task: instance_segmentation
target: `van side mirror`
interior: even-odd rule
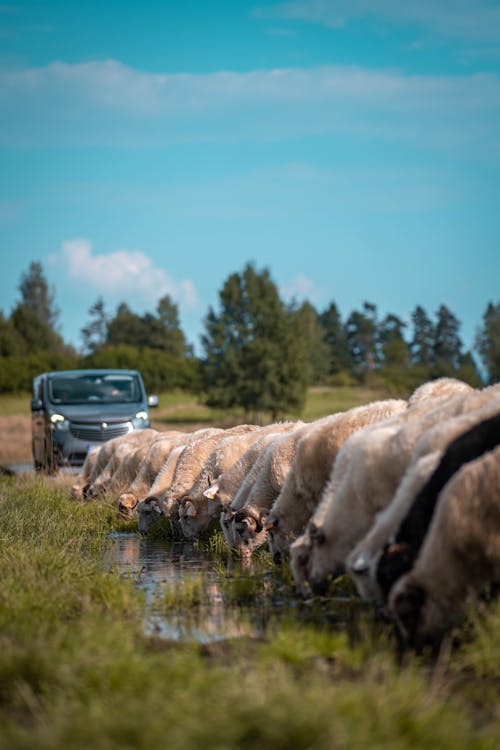
[[[31,402],[31,410],[34,411],[39,411],[43,409],[43,405],[42,401],[38,398],[33,398]]]
[[[152,394],[147,397],[147,403],[149,407],[158,407],[159,403],[159,399],[157,394]]]

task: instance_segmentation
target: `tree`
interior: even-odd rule
[[[299,334],[304,341],[307,351],[307,361],[309,364],[309,374],[308,381],[315,384],[324,382],[329,372],[329,348],[324,339],[324,332],[315,309],[309,302],[305,301],[297,310],[294,315]]]
[[[226,280],[219,294],[220,313],[210,307],[205,320],[206,333],[201,337],[205,355],[203,363],[203,380],[209,405],[219,407],[241,406],[247,414],[270,413],[273,419],[290,411],[299,412],[303,408],[308,380],[307,348],[301,335],[297,335],[294,314],[287,310],[267,269],[258,272],[252,264],[247,264],[241,274],[233,273]]]
[[[107,322],[107,331],[106,344],[113,346],[125,345],[134,346],[140,349],[149,348],[163,351],[174,357],[183,357],[189,355],[190,351],[179,323],[177,306],[167,294],[157,302],[156,316],[148,311],[142,316],[136,314],[123,302],[118,307],[115,317]]]
[[[319,318],[324,334],[324,340],[328,347],[329,351],[329,374],[335,374],[352,369],[353,363],[349,348],[345,329],[342,323],[340,314],[336,305],[333,301],[326,310],[320,314]]]
[[[107,336],[108,316],[106,312],[103,299],[100,295],[96,301],[89,309],[89,313],[91,320],[85,327],[81,329],[81,335],[83,342],[85,351],[92,353],[96,351],[106,344]]]
[[[54,288],[50,289],[44,275],[42,264],[38,262],[34,261],[30,263],[29,271],[21,276],[21,281],[19,287],[21,295],[21,305],[25,306],[31,310],[41,322],[50,328],[55,330],[60,313],[59,309],[55,305],[55,292]]]
[[[22,275],[19,290],[21,294],[21,299],[17,304],[11,314],[11,321],[16,331],[22,339],[25,352],[30,353],[44,352],[72,356],[74,352],[73,348],[66,345],[56,329],[59,312],[55,305],[55,293],[49,287],[44,275],[42,265],[38,262],[31,262],[28,273]]]
[[[493,304],[489,302],[483,316],[483,322],[481,327],[477,329],[475,340],[475,349],[479,354],[484,367],[487,373],[489,382],[492,383],[500,381],[500,303]]]
[[[156,310],[157,315],[156,320],[157,325],[153,327],[153,331],[150,346],[153,348],[160,349],[176,357],[184,357],[189,350],[182,330],[179,323],[178,308],[169,295],[165,295],[158,302]]]
[[[435,333],[433,351],[433,357],[436,374],[443,375],[450,375],[455,373],[460,366],[461,358],[462,343],[458,333],[460,326],[460,322],[445,305],[441,305],[436,313],[437,317],[437,321],[435,327]]]
[[[397,316],[390,312],[379,325],[378,334],[378,338],[381,348],[381,354],[384,366],[397,367],[404,368],[408,367],[410,357],[408,345],[403,336],[403,330],[407,325]]]
[[[21,355],[26,351],[24,342],[18,331],[15,328],[11,320],[7,319],[0,310],[0,357],[7,357]]]
[[[362,371],[373,371],[378,363],[377,342],[377,308],[373,303],[363,302],[363,312],[357,311],[353,311],[350,315],[346,323],[346,332],[349,349],[353,361],[357,370]]]
[[[435,335],[435,327],[422,306],[416,306],[411,316],[413,327],[413,338],[410,344],[411,355],[413,364],[429,367],[433,364],[433,351]]]

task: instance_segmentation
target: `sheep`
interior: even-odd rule
[[[116,467],[113,457],[115,452],[119,447],[124,445],[134,448],[143,441],[158,434],[155,429],[147,429],[134,431],[107,441],[101,446],[97,448],[98,454],[94,462],[93,458],[88,459],[93,465],[86,479],[82,475],[88,471],[87,460],[84,463],[82,471],[72,489],[72,496],[76,499],[87,499],[88,493],[93,484],[103,476],[103,480],[109,477]]]
[[[333,415],[326,420],[320,422],[300,439],[290,471],[279,495],[272,506],[266,525],[268,533],[268,544],[275,562],[279,562],[297,536],[301,534],[308,520],[316,508],[322,491],[328,479],[338,453],[345,441],[357,430],[395,415],[406,409],[407,403],[403,400],[394,399],[374,402]]]
[[[288,430],[296,423],[283,423],[283,425],[272,424],[243,434],[229,435],[225,437],[217,443],[208,458],[188,494],[181,499],[179,507],[179,517],[183,533],[186,538],[195,538],[202,531],[209,526],[212,521],[216,521],[220,514],[220,504],[215,498],[217,494],[214,485],[214,480],[218,479],[225,471],[233,467],[238,460],[257,442],[267,434],[276,434],[275,430]],[[211,500],[207,497],[206,492],[211,496]]]
[[[412,463],[399,486],[392,502],[377,518],[372,528],[351,552],[346,561],[347,568],[352,573],[359,593],[366,600],[382,605],[395,581],[411,567],[430,525],[440,490],[461,465],[476,458],[499,443],[500,433],[500,395],[482,408],[441,422],[422,436],[416,446]]]
[[[170,519],[175,530],[178,520],[178,512],[180,499],[189,491],[195,482],[206,460],[217,443],[225,436],[248,432],[257,429],[257,425],[240,425],[226,430],[221,430],[214,429],[213,433],[187,444],[178,459],[173,477],[169,485],[159,492],[153,486],[146,500],[151,505],[153,501],[160,507],[161,513]],[[159,476],[160,482],[164,478]]]
[[[173,448],[177,445],[187,443],[190,434],[177,431],[168,431],[160,434],[158,438],[151,444],[137,473],[123,493],[118,497],[118,511],[121,518],[128,519],[134,516],[137,503],[146,497],[150,488]]]
[[[157,477],[150,488],[148,496],[143,500],[139,501],[135,509],[138,520],[138,529],[143,534],[148,534],[152,525],[162,516],[163,511],[158,498],[162,495],[165,490],[171,484],[178,461],[186,445],[180,444],[172,449],[167,459]]]
[[[334,469],[330,481],[325,488],[322,500],[329,507],[322,515],[321,525],[316,524],[314,515],[310,522],[311,552],[309,562],[309,584],[318,591],[324,588],[327,577],[341,574],[345,569],[345,560],[348,554],[369,529],[375,516],[389,504],[411,460],[416,443],[425,432],[441,421],[485,405],[494,395],[494,388],[481,391],[468,391],[449,396],[443,396],[416,404],[394,418],[355,434],[346,442],[341,452],[346,451],[349,455],[350,468],[346,473],[341,484],[337,486]]]
[[[388,612],[395,622],[402,641],[419,649],[429,642],[436,646],[446,632],[457,623],[463,612],[464,603],[479,592],[486,584],[500,581],[500,445],[476,459],[463,465],[452,477],[441,492],[433,521],[413,568],[396,582],[389,595]]]
[[[80,501],[84,499],[84,495],[89,487],[89,479],[99,461],[99,457],[101,453],[102,446],[98,446],[93,448],[87,455],[81,470],[75,482],[70,489],[71,498],[76,501]],[[101,457],[100,471],[103,469],[105,464]]]
[[[239,550],[242,557],[249,557],[256,549],[264,544],[267,538],[267,531],[264,527],[270,508],[280,493],[291,467],[299,441],[311,430],[316,429],[318,425],[331,421],[337,415],[331,415],[306,424],[288,434],[281,435],[274,439],[257,461],[257,467],[252,475],[253,484],[247,493],[249,479],[237,494],[230,505],[231,515],[227,537],[233,547]],[[225,510],[225,520],[228,520],[228,509]]]
[[[415,389],[408,399],[408,405],[410,408],[415,405],[432,398],[453,395],[461,392],[465,393],[474,390],[470,385],[458,379],[450,377],[442,377],[437,379],[426,382]]]
[[[149,431],[143,430],[139,439],[133,442],[125,441],[117,445],[106,467],[87,490],[87,499],[96,499],[114,491],[119,492],[127,486],[131,476],[135,475],[139,464],[142,460],[150,445],[158,437],[158,432],[154,430]]]

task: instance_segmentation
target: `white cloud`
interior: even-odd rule
[[[226,71],[203,75],[180,74],[170,75],[138,71],[111,60],[71,65],[59,62],[44,67],[0,72],[0,143],[7,146],[82,145],[153,145],[182,141],[236,141],[285,139],[309,134],[338,133],[365,139],[403,140],[446,148],[471,144],[485,151],[499,148],[497,123],[500,118],[500,78],[492,73],[463,76],[410,76],[394,70],[374,70],[353,66],[330,66],[261,70],[243,73]]]
[[[105,254],[93,255],[91,242],[83,238],[76,238],[63,242],[60,251],[49,258],[50,265],[62,267],[71,282],[85,285],[94,291],[96,295],[102,294],[104,298],[114,301],[140,301],[147,304],[151,310],[162,296],[168,294],[180,305],[188,309],[194,309],[200,306],[195,286],[191,280],[175,281],[164,269],[155,267],[150,258],[140,251],[119,250]]]
[[[259,17],[298,20],[317,23],[333,28],[342,28],[352,19],[367,18],[384,19],[388,21],[403,24],[415,23],[448,37],[483,40],[500,39],[500,8],[496,0],[419,0],[419,2],[405,2],[401,0],[299,0],[256,8],[254,14]]]
[[[299,302],[307,300],[312,303],[316,303],[321,302],[324,297],[324,292],[316,286],[315,282],[303,274],[299,274],[293,279],[280,287],[280,294],[287,300],[297,299]]]

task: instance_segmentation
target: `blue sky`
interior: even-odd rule
[[[111,314],[123,300],[136,312],[153,311],[159,298],[168,292],[178,302],[183,330],[197,349],[208,305],[217,306],[218,292],[227,276],[252,260],[258,268],[268,267],[284,298],[309,299],[319,311],[335,300],[344,319],[367,300],[377,305],[380,317],[391,311],[407,320],[418,303],[432,316],[445,303],[462,322],[461,335],[468,348],[488,302],[500,299],[500,0],[299,0],[295,2],[185,1],[0,0],[0,247],[3,261],[0,282],[0,308],[8,316],[19,296],[19,281],[33,259],[41,262],[56,293],[64,338],[79,347],[89,308],[101,294]]]

